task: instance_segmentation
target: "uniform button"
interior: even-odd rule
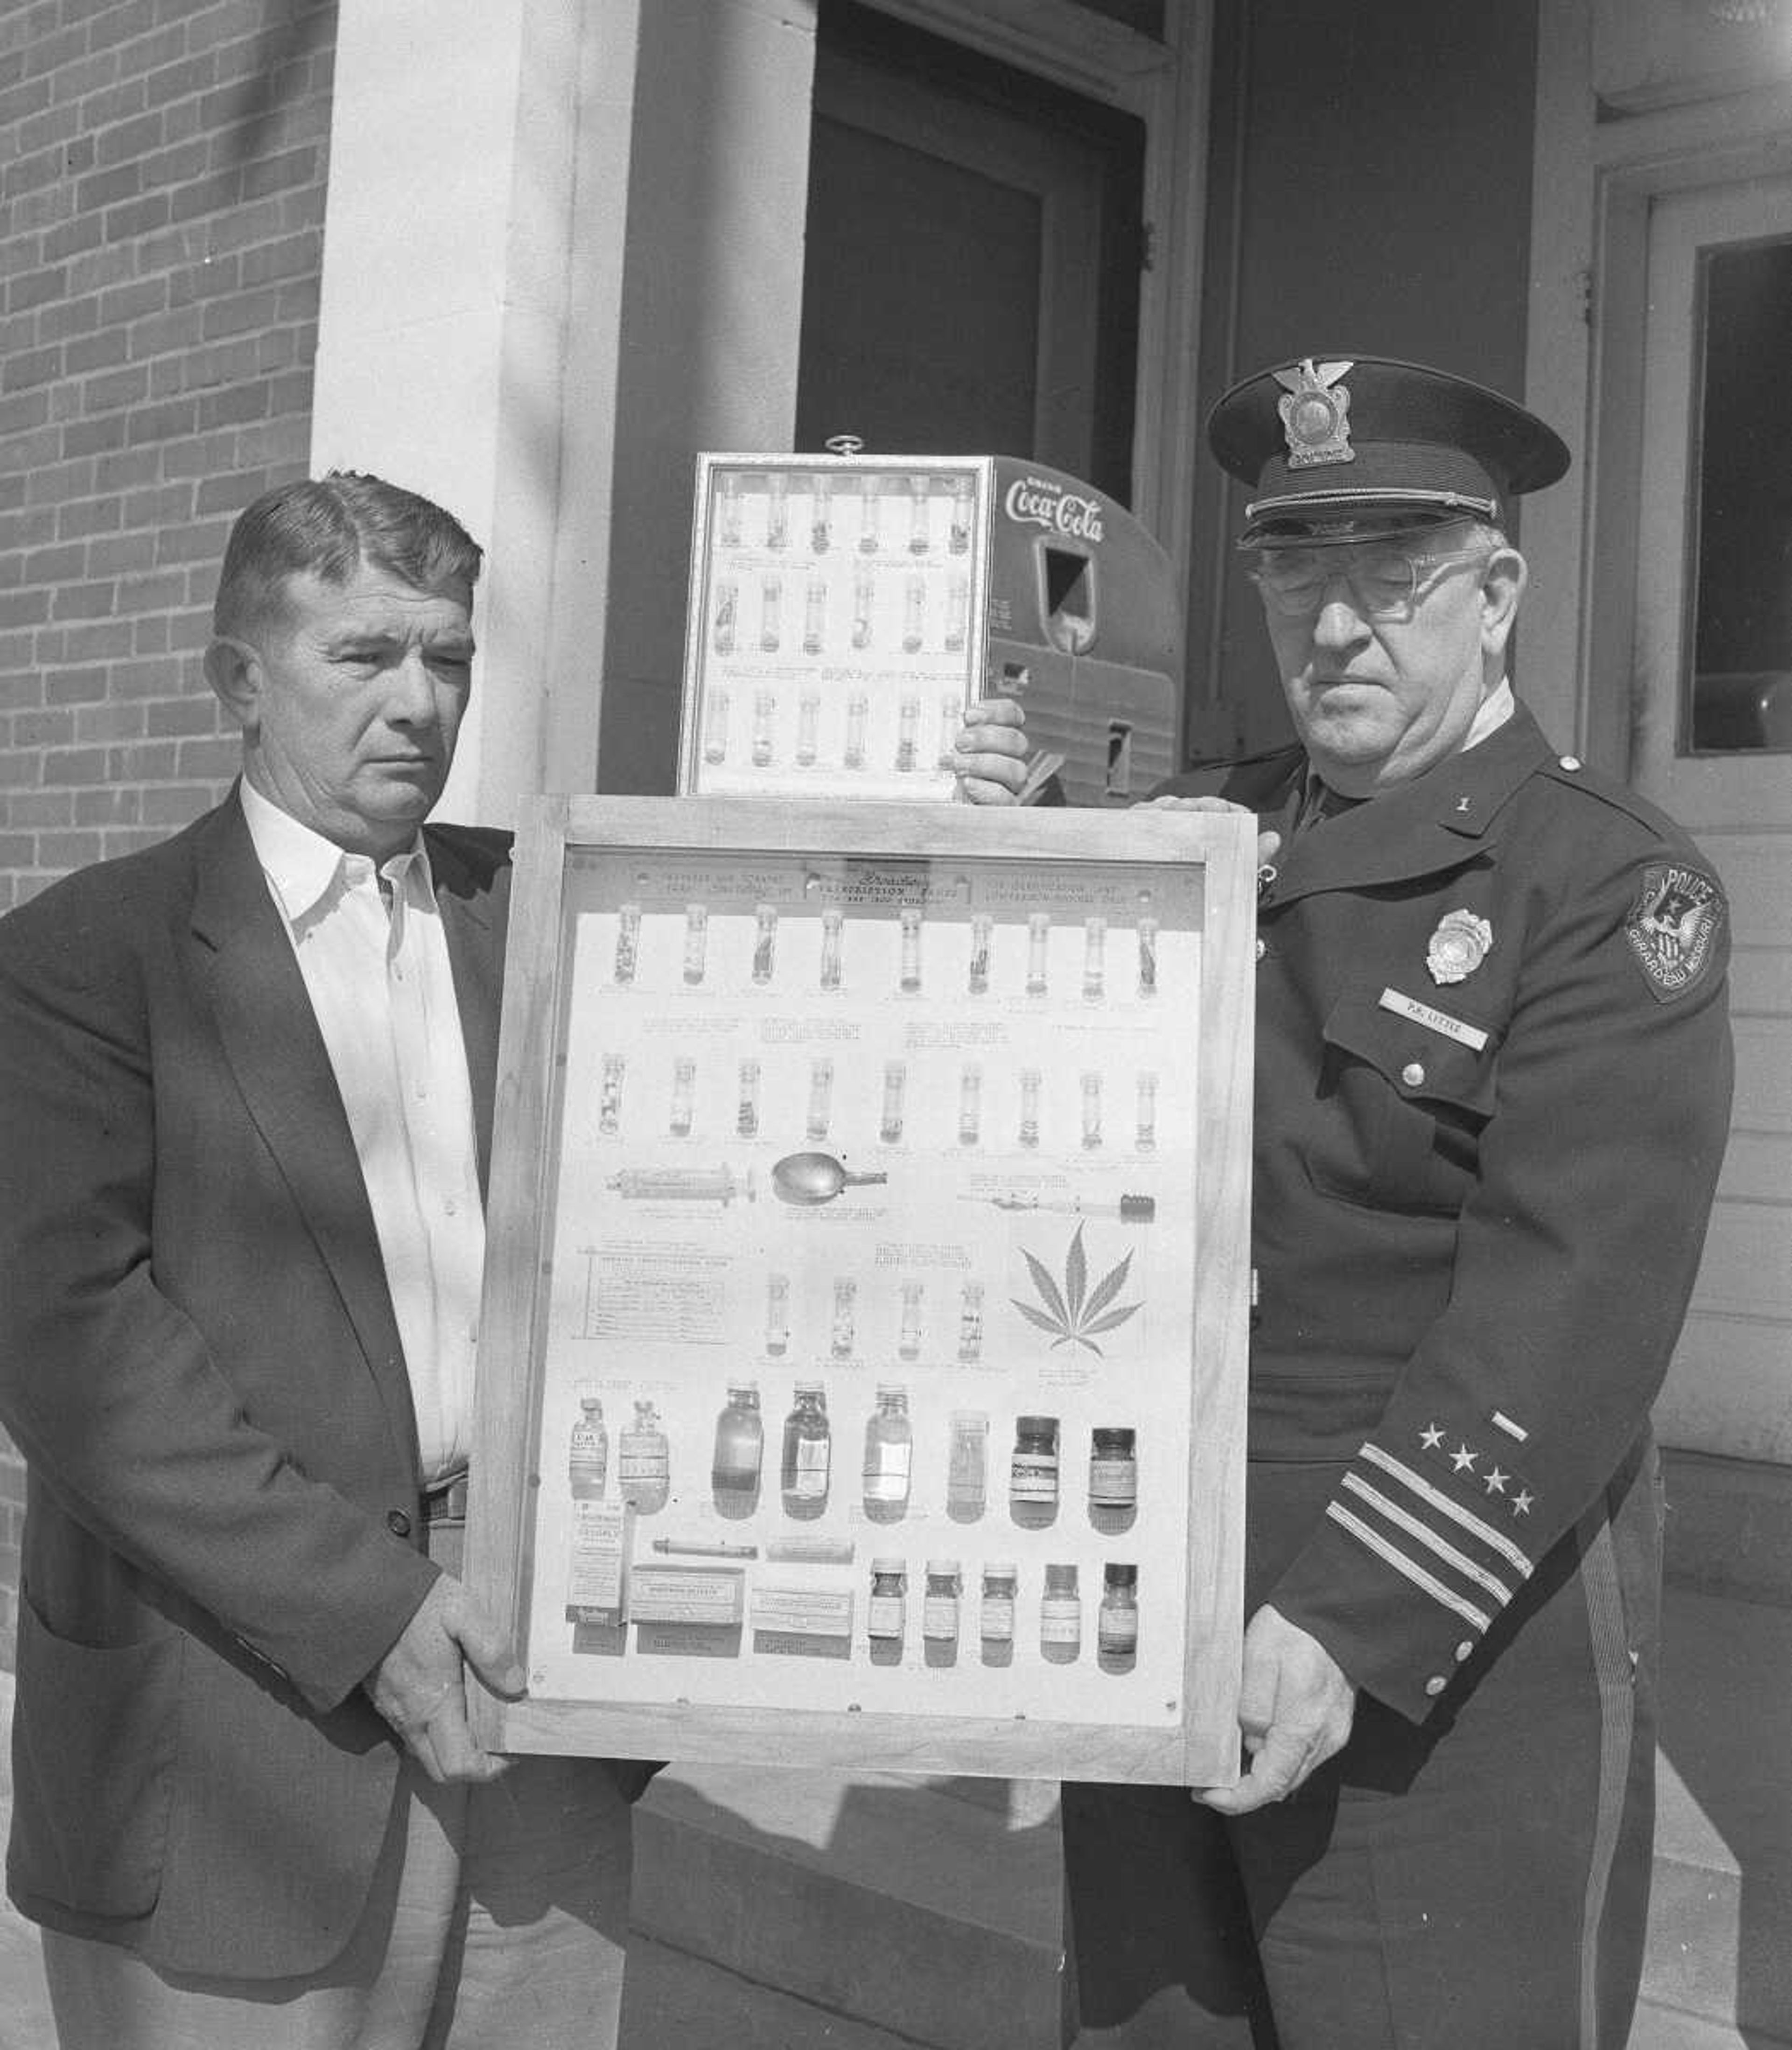
[[[1559,758],[1559,765],[1564,771],[1573,772],[1578,771],[1583,766],[1580,759],[1569,754]]]
[[[1463,1640],[1455,1648],[1455,1657],[1459,1663],[1465,1662],[1473,1654],[1475,1647],[1473,1640]]]
[[[1417,1062],[1412,1062],[1407,1064],[1401,1071],[1401,1079],[1407,1087],[1416,1089],[1422,1085],[1425,1080],[1425,1070],[1422,1064]]]
[[[1447,1683],[1447,1679],[1443,1676],[1433,1676],[1426,1681],[1424,1692],[1429,1697],[1435,1697],[1443,1691]]]
[[[389,1530],[396,1537],[405,1538],[411,1534],[412,1528],[411,1519],[407,1513],[399,1508],[388,1510],[385,1520]]]
[[[1267,942],[1260,936],[1255,941],[1255,959],[1260,962],[1267,955]]]

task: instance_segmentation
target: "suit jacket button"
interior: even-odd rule
[[[1443,1676],[1433,1676],[1425,1682],[1424,1692],[1429,1697],[1436,1697],[1443,1691],[1447,1683]]]
[[[395,1508],[388,1511],[385,1520],[389,1530],[398,1538],[407,1538],[411,1534],[412,1528],[411,1518],[405,1511]]]
[[[1473,1640],[1463,1640],[1455,1647],[1455,1657],[1458,1662],[1463,1662],[1471,1657],[1475,1648]]]
[[[1425,1070],[1422,1064],[1416,1061],[1406,1064],[1401,1072],[1401,1080],[1407,1087],[1416,1089],[1422,1085],[1425,1080]]]

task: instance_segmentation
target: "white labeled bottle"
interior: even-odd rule
[[[572,1425],[569,1448],[569,1477],[571,1492],[575,1500],[595,1500],[603,1497],[606,1477],[608,1439],[601,1400],[594,1392],[579,1395],[579,1412]]]
[[[979,1621],[982,1663],[991,1667],[1007,1667],[1012,1663],[1015,1624],[1018,1568],[1013,1562],[991,1561],[984,1565]]]
[[[933,1558],[927,1560],[922,1615],[922,1635],[925,1662],[930,1667],[950,1666],[956,1662],[960,1632],[961,1584],[960,1563],[956,1559]]]
[[[871,1588],[867,1612],[867,1633],[871,1662],[882,1666],[901,1663],[906,1621],[906,1561],[900,1558],[879,1556],[871,1561]]]
[[[1011,1518],[1018,1527],[1044,1530],[1056,1520],[1059,1501],[1059,1423],[1055,1417],[1023,1414],[1016,1419],[1015,1440],[1011,1460],[1009,1495]]]
[[[877,1386],[875,1408],[866,1426],[863,1478],[863,1512],[872,1522],[890,1523],[901,1520],[907,1510],[910,1495],[913,1440],[906,1386],[883,1382]]]
[[[823,1383],[818,1381],[799,1381],[795,1384],[793,1405],[784,1423],[781,1468],[781,1494],[785,1514],[800,1520],[812,1520],[825,1512],[829,1493],[832,1437]]]
[[[1045,1568],[1045,1590],[1040,1604],[1040,1643],[1042,1656],[1048,1663],[1063,1664],[1075,1662],[1080,1655],[1081,1643],[1081,1604],[1078,1588],[1078,1569],[1074,1563],[1047,1564]]]
[[[653,1515],[664,1506],[669,1495],[669,1445],[652,1400],[636,1400],[633,1424],[619,1432],[617,1443],[619,1491],[623,1500],[641,1515]]]
[[[1097,1663],[1101,1671],[1118,1674],[1132,1670],[1136,1662],[1139,1634],[1139,1614],[1136,1600],[1137,1567],[1133,1564],[1110,1563],[1104,1569],[1104,1588],[1097,1619]]]

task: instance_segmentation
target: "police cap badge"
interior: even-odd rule
[[[1272,367],[1233,386],[1217,403],[1207,424],[1210,443],[1221,465],[1252,490],[1243,540],[1254,545],[1283,528],[1298,534],[1309,524],[1374,514],[1409,514],[1416,520],[1467,516],[1500,522],[1512,497],[1557,481],[1570,461],[1566,445],[1543,421],[1499,393],[1442,372],[1389,359],[1319,354]]]

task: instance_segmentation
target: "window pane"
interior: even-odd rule
[[[1786,486],[1786,451],[1792,446],[1792,380],[1786,372],[1786,336],[1792,332],[1792,239],[1713,250],[1704,257],[1703,325],[1704,387],[1697,490],[1696,622],[1690,724],[1692,752],[1792,749],[1792,493]]]

